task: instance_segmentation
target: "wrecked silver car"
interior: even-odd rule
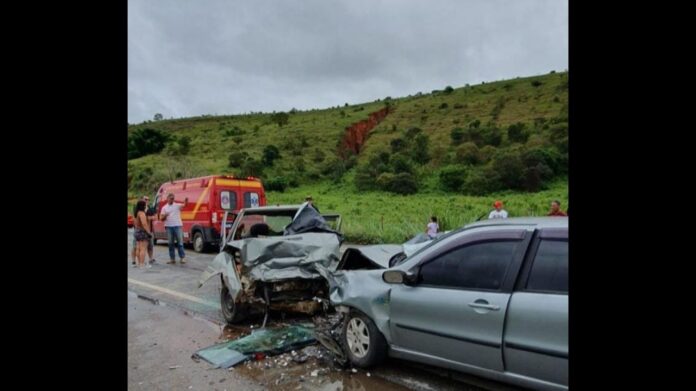
[[[238,323],[251,314],[265,313],[264,326],[270,310],[309,314],[313,314],[327,304],[328,295],[327,270],[335,270],[339,260],[339,248],[343,238],[340,232],[341,216],[336,214],[321,214],[309,204],[274,206],[242,209],[234,219],[232,227],[224,237],[220,252],[199,278],[199,287],[212,278],[219,275],[222,283],[221,294],[221,308],[224,319],[229,323]]]
[[[393,266],[408,257],[412,255],[422,248],[430,244],[431,241],[449,233],[447,232],[440,233],[434,238],[430,238],[425,233],[420,233],[401,245],[395,244],[387,244],[371,245],[349,248],[345,251],[337,268],[339,270],[364,270],[386,268]]]
[[[559,217],[494,220],[471,224],[432,240],[408,257],[395,259],[400,250],[394,245],[371,246],[357,250],[343,257],[339,270],[329,273],[331,302],[341,315],[337,343],[350,363],[359,367],[373,366],[388,356],[405,359],[456,370],[536,389],[567,390],[568,384],[568,219]]]

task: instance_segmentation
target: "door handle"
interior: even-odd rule
[[[491,310],[496,311],[500,309],[500,307],[496,305],[487,304],[475,302],[474,302],[467,304],[471,307],[474,308],[478,308]]]

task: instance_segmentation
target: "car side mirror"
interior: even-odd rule
[[[388,270],[383,273],[382,277],[384,282],[392,284],[400,284],[411,285],[415,284],[417,279],[416,275],[407,273],[399,270]]]

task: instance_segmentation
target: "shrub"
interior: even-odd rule
[[[444,93],[449,94],[453,92],[454,90],[451,86],[447,86],[446,88],[445,86]]]
[[[265,190],[270,191],[276,191],[283,192],[288,186],[288,181],[285,177],[280,176],[274,177],[268,179],[264,182],[264,186]]]
[[[504,151],[504,152],[497,154],[492,161],[492,167],[499,178],[501,185],[508,189],[521,189],[522,187],[525,170],[525,166],[518,151]]]
[[[534,87],[538,87],[542,85],[543,83],[537,80],[535,80],[531,82],[531,85]]]
[[[418,183],[414,176],[405,173],[395,174],[394,180],[392,182],[391,191],[395,193],[402,194],[415,194],[418,190]]]
[[[321,149],[317,148],[315,148],[312,159],[315,163],[320,163],[324,161],[326,156],[326,155]]]
[[[254,158],[249,158],[241,165],[240,170],[240,176],[245,177],[249,176],[260,177],[263,175],[263,171],[264,167],[263,163],[259,160],[253,159]]]
[[[413,139],[414,137],[420,133],[422,133],[422,129],[421,129],[417,127],[412,127],[408,129],[405,134],[405,137],[409,139]]]
[[[464,129],[458,127],[451,130],[450,135],[451,140],[453,145],[460,145],[466,135]]]
[[[475,144],[471,142],[467,142],[459,146],[456,150],[456,158],[458,163],[473,165],[480,163],[481,159],[479,149]]]
[[[460,191],[467,195],[481,196],[491,192],[500,190],[501,188],[498,175],[491,168],[486,168],[482,169],[475,169],[469,170]]]
[[[442,102],[444,103],[440,104],[439,109],[444,109],[448,108],[448,104],[446,102]]]
[[[267,166],[272,166],[275,160],[281,157],[279,149],[274,145],[268,145],[263,149],[262,160],[263,164]]]
[[[169,136],[157,130],[148,128],[134,130],[128,137],[128,160],[133,159],[147,155],[160,152],[165,148],[166,142],[170,140]]]
[[[391,139],[390,145],[392,153],[395,153],[403,150],[406,148],[406,144],[404,140],[401,138],[396,138],[392,140]]]
[[[413,168],[410,161],[407,157],[402,154],[395,154],[391,156],[390,163],[391,168],[394,173],[413,173]]]
[[[461,187],[464,182],[466,175],[466,168],[462,166],[448,166],[441,169],[439,175],[439,181],[441,188],[447,191],[459,191]]]
[[[228,167],[233,168],[240,168],[243,164],[248,158],[249,157],[246,151],[233,151],[228,157]]]
[[[512,143],[525,143],[529,136],[525,129],[526,125],[521,122],[517,122],[517,123],[509,125],[507,130],[508,140]]]
[[[423,164],[427,163],[430,159],[429,148],[429,137],[425,134],[422,133],[415,136],[412,143],[411,148],[411,157],[416,163]]]

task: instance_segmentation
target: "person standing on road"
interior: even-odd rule
[[[145,254],[147,250],[147,245],[150,240],[151,234],[149,222],[145,213],[146,202],[142,200],[139,200],[136,205],[135,212],[135,219],[134,224],[136,244],[137,265],[140,269],[145,266],[149,268],[151,267],[149,264],[145,265]]]
[[[142,197],[146,204],[146,214],[150,230],[149,231],[151,234],[150,241],[148,242],[147,251],[149,259],[149,264],[152,264],[156,262],[153,256],[154,246],[154,237],[153,222],[156,218],[156,211],[155,207],[149,207],[149,197],[146,195]]]
[[[147,247],[147,251],[149,259],[149,263],[152,264],[156,262],[153,256],[154,244],[154,232],[153,228],[152,223],[155,219],[156,212],[154,208],[148,208],[149,201],[149,197],[145,195],[140,199],[146,202],[146,209],[145,213],[149,222],[150,233],[152,233],[150,240]],[[132,266],[136,266],[137,242],[135,238],[135,229],[134,232],[132,248],[131,254],[132,262]],[[134,210],[134,217],[137,213]]]
[[[549,213],[548,212],[548,216],[567,216],[567,214],[560,210],[560,201],[556,200],[555,200],[551,202],[551,209]]]
[[[185,198],[184,203],[174,203],[175,196],[172,192],[167,195],[167,204],[163,207],[162,207],[160,219],[164,222],[165,229],[167,230],[169,253],[170,260],[168,264],[175,264],[175,255],[174,240],[176,239],[181,265],[186,263],[183,245],[183,225],[180,214],[181,209],[188,204],[188,198]]]
[[[491,219],[507,219],[508,217],[508,213],[506,210],[502,209],[503,205],[502,201],[498,200],[496,200],[492,206],[496,209],[492,211],[491,211],[488,218]]]
[[[425,233],[427,234],[430,239],[431,239],[435,238],[439,230],[439,225],[438,225],[436,216],[431,216],[430,221],[431,222],[427,224]]]

